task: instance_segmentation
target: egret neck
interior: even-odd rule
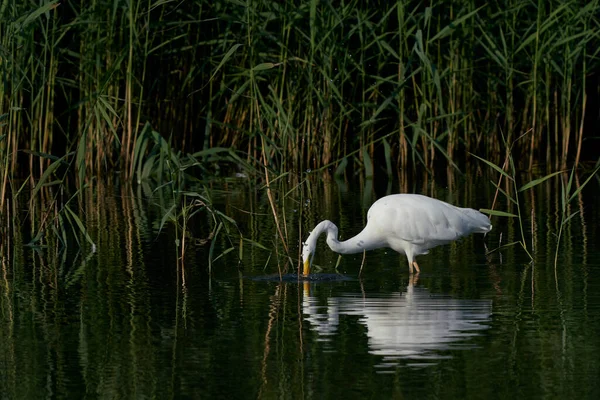
[[[328,220],[324,220],[317,225],[312,231],[304,244],[303,255],[303,275],[308,275],[310,271],[310,266],[314,252],[309,249],[316,249],[317,240],[322,233],[327,233],[326,241],[331,250],[340,254],[353,254],[381,247],[381,240],[372,234],[366,234],[364,230],[357,235],[345,241],[340,242],[338,239],[338,228],[334,223]]]

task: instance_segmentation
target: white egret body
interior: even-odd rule
[[[338,241],[338,227],[329,220],[321,221],[312,231],[304,244],[302,253],[304,269],[303,274],[308,276],[318,237],[323,233],[327,233],[327,243],[334,252],[341,254],[352,254],[379,248],[390,248],[407,256],[410,273],[413,273],[413,266],[419,272],[419,268],[414,256],[427,254],[431,248],[451,242],[472,233],[488,233],[492,228],[489,218],[478,211],[468,208],[460,208],[445,202],[421,195],[413,194],[396,194],[383,197],[372,204],[367,214],[367,225],[359,234],[343,242]]]

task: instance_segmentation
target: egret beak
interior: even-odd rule
[[[310,260],[308,259],[304,261],[303,274],[304,276],[308,276],[310,271]]]

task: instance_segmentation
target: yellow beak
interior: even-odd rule
[[[307,259],[308,260],[304,261],[303,275],[306,276],[308,276],[310,271],[310,261]]]

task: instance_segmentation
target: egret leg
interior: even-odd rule
[[[359,277],[361,276],[366,256],[366,251],[363,251],[363,256],[360,269],[359,273]],[[338,261],[340,257],[341,259],[341,254],[338,259]]]
[[[418,273],[416,274],[410,275],[409,280],[409,287],[413,287],[414,286],[417,284],[419,278],[419,274]]]
[[[413,261],[413,264],[416,269],[418,275],[419,272],[420,274],[420,269],[416,261]],[[412,265],[411,267],[411,274],[412,272]]]

